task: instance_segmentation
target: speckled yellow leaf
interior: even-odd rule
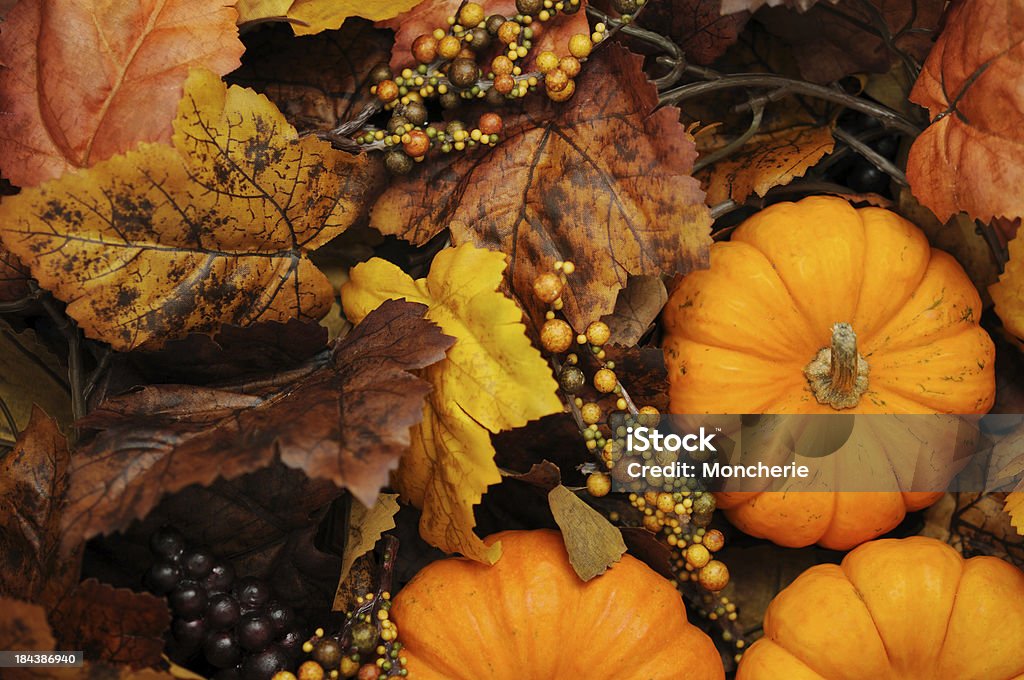
[[[339,28],[347,18],[357,16],[376,21],[392,18],[415,7],[422,0],[240,0],[237,6],[240,24],[258,21],[289,21],[296,35],[308,35]]]
[[[342,153],[311,137],[301,139],[268,99],[242,87],[226,88],[219,77],[207,70],[192,71],[174,125],[174,146],[149,144],[5,199],[0,206],[0,239],[29,268],[40,284],[68,303],[68,311],[89,335],[123,351],[198,332],[213,333],[224,323],[245,325],[257,322],[321,317],[329,310],[333,295],[329,282],[306,255],[346,229],[361,214],[376,173],[365,158]]]
[[[426,279],[413,280],[393,264],[376,258],[354,268],[342,290],[342,303],[346,314],[355,324],[386,299],[403,298],[428,305],[426,317],[456,339],[445,360],[421,372],[434,388],[425,405],[424,422],[413,429],[412,448],[402,461],[395,480],[403,498],[424,510],[419,528],[424,539],[449,552],[459,552],[478,561],[493,562],[500,554],[500,546],[487,547],[474,533],[473,506],[478,503],[489,485],[500,481],[489,434],[525,425],[529,421],[562,409],[550,368],[527,338],[520,308],[513,301],[497,291],[506,265],[505,255],[468,244],[442,251],[436,256]]]
[[[989,287],[989,291],[995,304],[995,310],[1002,321],[1006,330],[1019,338],[1024,339],[1024,235],[1018,235],[1009,245],[1010,258],[1006,265],[1003,273],[998,282]]]
[[[1015,491],[1007,495],[1004,508],[1011,520],[1011,525],[1016,529],[1019,534],[1024,535],[1024,489],[1018,487]]]

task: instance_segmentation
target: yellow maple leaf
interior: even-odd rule
[[[1009,243],[1009,259],[998,282],[989,287],[989,291],[994,302],[996,312],[1002,321],[1006,330],[1019,338],[1024,339],[1024,232]]]
[[[445,360],[426,369],[420,374],[434,386],[425,406],[423,423],[413,429],[411,450],[403,459],[394,479],[403,498],[424,510],[419,528],[425,540],[449,552],[459,552],[478,561],[492,562],[500,556],[500,545],[488,547],[474,534],[473,509],[489,486],[500,481],[489,434],[525,425],[529,421],[562,409],[550,367],[526,336],[521,312],[516,303],[498,291],[506,264],[504,255],[467,244],[441,251],[435,258],[427,278],[414,280],[393,264],[376,258],[354,268],[342,290],[342,304],[349,319],[355,324],[385,300],[401,298],[429,305],[425,317],[438,325],[444,333],[457,338]]]
[[[1011,520],[1011,525],[1015,527],[1019,535],[1024,535],[1024,485],[1018,486],[1016,490],[1008,494],[1006,498],[1004,508]]]
[[[196,69],[190,74],[174,125],[173,146],[149,144],[5,199],[0,206],[0,240],[28,266],[41,285],[68,303],[68,312],[88,334],[123,351],[196,332],[214,333],[224,322],[240,325],[297,318],[318,319],[329,310],[334,292],[325,275],[312,264],[307,254],[346,229],[361,213],[377,173],[366,159],[333,150],[329,144],[310,137],[302,138],[268,99],[248,89],[226,86],[215,73]]]
[[[269,21],[290,21],[295,35],[309,35],[340,28],[347,18],[357,16],[376,21],[392,18],[415,7],[422,0],[240,0],[236,6],[239,17],[238,24]]]

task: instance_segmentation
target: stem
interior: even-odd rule
[[[908,183],[904,173],[890,161],[859,139],[841,128],[834,128],[833,136],[846,144],[875,166],[879,170],[890,176],[893,181],[902,186],[907,187]]]
[[[763,105],[757,105],[753,107],[753,114],[751,122],[748,128],[745,132],[722,147],[695,162],[692,174],[694,175],[703,169],[727,157],[744,146],[759,130],[763,117],[764,109]]]
[[[835,323],[832,329],[831,346],[822,349],[805,369],[805,374],[818,403],[829,405],[838,410],[855,407],[868,387],[868,377],[869,367],[865,359],[858,354],[856,334],[849,323]]]
[[[889,108],[831,88],[773,74],[755,73],[741,73],[721,77],[715,80],[684,85],[663,93],[660,99],[661,105],[676,105],[687,99],[723,90],[739,88],[761,88],[784,89],[788,92],[810,96],[836,103],[872,116],[877,119],[885,126],[916,137],[921,131],[916,125],[897,112]],[[755,98],[750,105],[757,103]]]

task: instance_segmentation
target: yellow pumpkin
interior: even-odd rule
[[[982,309],[979,295],[959,264],[949,254],[930,248],[924,233],[900,216],[879,208],[857,209],[836,197],[813,197],[769,207],[740,224],[729,241],[712,245],[709,269],[689,274],[674,291],[666,307],[664,351],[669,373],[671,411],[680,414],[723,413],[823,414],[830,413],[917,413],[980,414],[992,407],[995,391],[993,342],[978,324]],[[908,512],[934,503],[941,493],[910,492],[891,476],[877,488],[893,490],[868,493],[831,492],[721,494],[716,497],[730,520],[746,532],[794,547],[816,543],[843,550],[892,530]]]
[[[818,565],[806,571],[772,601],[764,618],[764,636],[743,655],[736,680],[1024,680],[1024,572],[994,557],[977,557],[966,560],[946,544],[931,538],[915,537],[901,540],[887,539],[866,543],[848,554],[840,565]]]
[[[488,544],[501,540],[502,556],[493,567],[461,557],[430,563],[396,595],[391,613],[403,642],[410,677],[420,680],[544,680],[579,678],[590,680],[712,680],[725,679],[720,656],[708,636],[687,622],[685,607],[676,588],[640,561],[626,554],[605,573],[588,582],[581,581],[571,567],[561,535],[553,530],[503,532],[487,538]]]

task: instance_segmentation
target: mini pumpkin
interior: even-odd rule
[[[866,543],[848,554],[840,564],[819,565],[808,569],[770,603],[764,618],[764,636],[743,655],[736,680],[941,680],[1023,680],[1024,670],[1024,573],[998,558],[983,556],[965,560],[944,542],[924,537],[884,539]]]
[[[640,561],[627,555],[596,579],[583,583],[572,569],[560,533],[548,530],[503,532],[487,538],[488,544],[501,540],[503,556],[491,567],[460,557],[431,563],[397,594],[390,614],[398,627],[410,676],[422,680],[551,680],[555,678],[587,678],[591,680],[674,680],[683,677],[693,680],[724,679],[723,665],[712,641],[689,622],[679,594],[671,584]]]
[[[921,230],[893,212],[873,207],[858,209],[836,197],[810,197],[798,202],[776,204],[752,216],[736,229],[730,241],[712,245],[709,269],[690,273],[673,292],[665,311],[665,358],[669,370],[671,410],[681,414],[720,413],[916,413],[981,414],[991,409],[995,392],[993,342],[978,324],[982,309],[979,295],[960,265],[949,254],[931,248]],[[877,493],[828,492],[720,494],[717,499],[731,521],[746,532],[793,548],[818,542],[829,548],[847,549],[895,528],[908,511],[926,507],[942,496],[937,492],[912,492],[884,479]]]

